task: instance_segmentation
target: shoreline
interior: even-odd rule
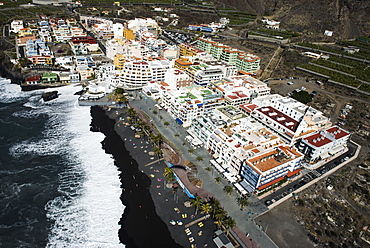
[[[92,119],[91,126],[93,131],[102,132],[106,137],[102,143],[105,151],[113,156],[115,165],[119,168],[120,174],[121,185],[123,189],[121,197],[122,202],[126,207],[124,212],[120,221],[121,227],[119,234],[120,241],[125,244],[127,248],[136,247],[190,247],[189,237],[194,237],[196,243],[198,247],[216,247],[212,240],[213,231],[217,228],[212,219],[203,220],[204,227],[200,227],[195,224],[188,228],[194,233],[188,237],[184,231],[185,227],[177,225],[173,226],[168,223],[172,220],[181,220],[185,225],[204,216],[198,212],[194,219],[189,218],[195,211],[194,207],[188,208],[184,206],[184,201],[190,200],[185,193],[179,192],[174,195],[171,188],[166,187],[166,185],[163,174],[163,169],[168,166],[162,161],[159,162],[147,153],[153,150],[151,143],[147,142],[147,138],[136,139],[132,130],[120,122],[120,119],[125,117],[126,109],[118,109],[106,110],[100,107],[91,107],[91,113]],[[179,214],[174,211],[174,207],[180,208],[181,213]],[[198,235],[201,230],[202,236]]]

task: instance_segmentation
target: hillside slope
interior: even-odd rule
[[[317,32],[322,33],[326,30],[332,30],[336,36],[343,38],[352,38],[361,35],[370,35],[370,0],[285,0],[216,0],[223,6],[233,7],[239,10],[265,15],[282,22],[282,28],[287,28],[296,31]]]

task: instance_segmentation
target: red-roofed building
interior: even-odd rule
[[[263,107],[257,108],[252,112],[253,117],[260,121],[289,141],[291,141],[295,136],[299,123],[298,121],[283,113],[271,106],[267,106]]]
[[[258,108],[259,107],[255,104],[249,103],[250,104],[245,104],[239,105],[239,109],[241,109],[241,111],[247,114],[251,114],[251,111],[252,113],[254,109]]]
[[[304,138],[300,140],[299,146],[299,150],[305,155],[307,160],[312,163],[318,161],[327,157],[335,154],[344,150],[347,145],[347,142],[350,136],[350,133],[336,126],[332,126],[334,127],[329,128],[318,133],[313,134]]]
[[[95,38],[90,36],[87,36],[83,37],[73,37],[71,38],[71,42],[74,44],[78,44],[82,43],[89,44],[97,44],[97,42]]]
[[[25,84],[31,84],[29,85],[33,84],[37,84],[41,82],[41,76],[37,75],[39,76],[35,76],[31,77],[25,79]]]

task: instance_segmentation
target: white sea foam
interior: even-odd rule
[[[120,200],[121,191],[119,177],[119,173],[110,155],[106,154],[102,148],[100,143],[104,138],[104,134],[90,132],[90,108],[77,106],[76,101],[71,101],[66,109],[61,110],[69,113],[65,115],[65,131],[72,134],[73,137],[68,141],[68,146],[71,163],[75,164],[73,168],[60,175],[60,190],[65,196],[56,198],[47,205],[48,215],[51,219],[55,220],[55,224],[52,230],[47,247],[125,247],[119,242],[118,233],[120,227],[118,223],[124,210],[124,207]],[[75,174],[84,175],[84,179],[79,185],[76,181]],[[63,96],[66,92],[62,92],[59,101],[64,102]],[[69,87],[73,92],[77,91],[74,87]],[[53,126],[59,126],[54,121]]]
[[[73,86],[68,86],[57,89],[61,95],[56,99],[45,103],[36,97],[30,97],[28,102],[23,105],[31,109],[26,115],[24,112],[15,114],[27,118],[37,118],[41,113],[49,116],[46,130],[43,134],[45,138],[27,140],[13,146],[9,152],[14,156],[21,156],[29,154],[44,155],[61,155],[68,158],[70,164],[65,166],[65,171],[59,174],[59,192],[62,194],[46,204],[47,215],[54,223],[49,234],[47,247],[110,247],[125,247],[119,242],[118,233],[120,227],[118,223],[124,210],[120,197],[122,192],[120,187],[119,172],[110,155],[106,154],[102,147],[101,143],[104,138],[103,134],[90,132],[90,126],[91,119],[89,107],[80,107],[77,103],[77,96],[72,95],[80,89]]]
[[[17,101],[22,98],[24,97],[24,95],[20,90],[20,86],[16,84],[11,84],[11,80],[7,79],[0,78],[0,92],[1,96],[0,101],[3,103],[9,103]]]

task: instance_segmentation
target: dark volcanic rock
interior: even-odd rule
[[[51,91],[53,92],[48,92],[42,93],[42,97],[44,101],[48,101],[52,100],[56,98],[58,98],[58,91]]]

